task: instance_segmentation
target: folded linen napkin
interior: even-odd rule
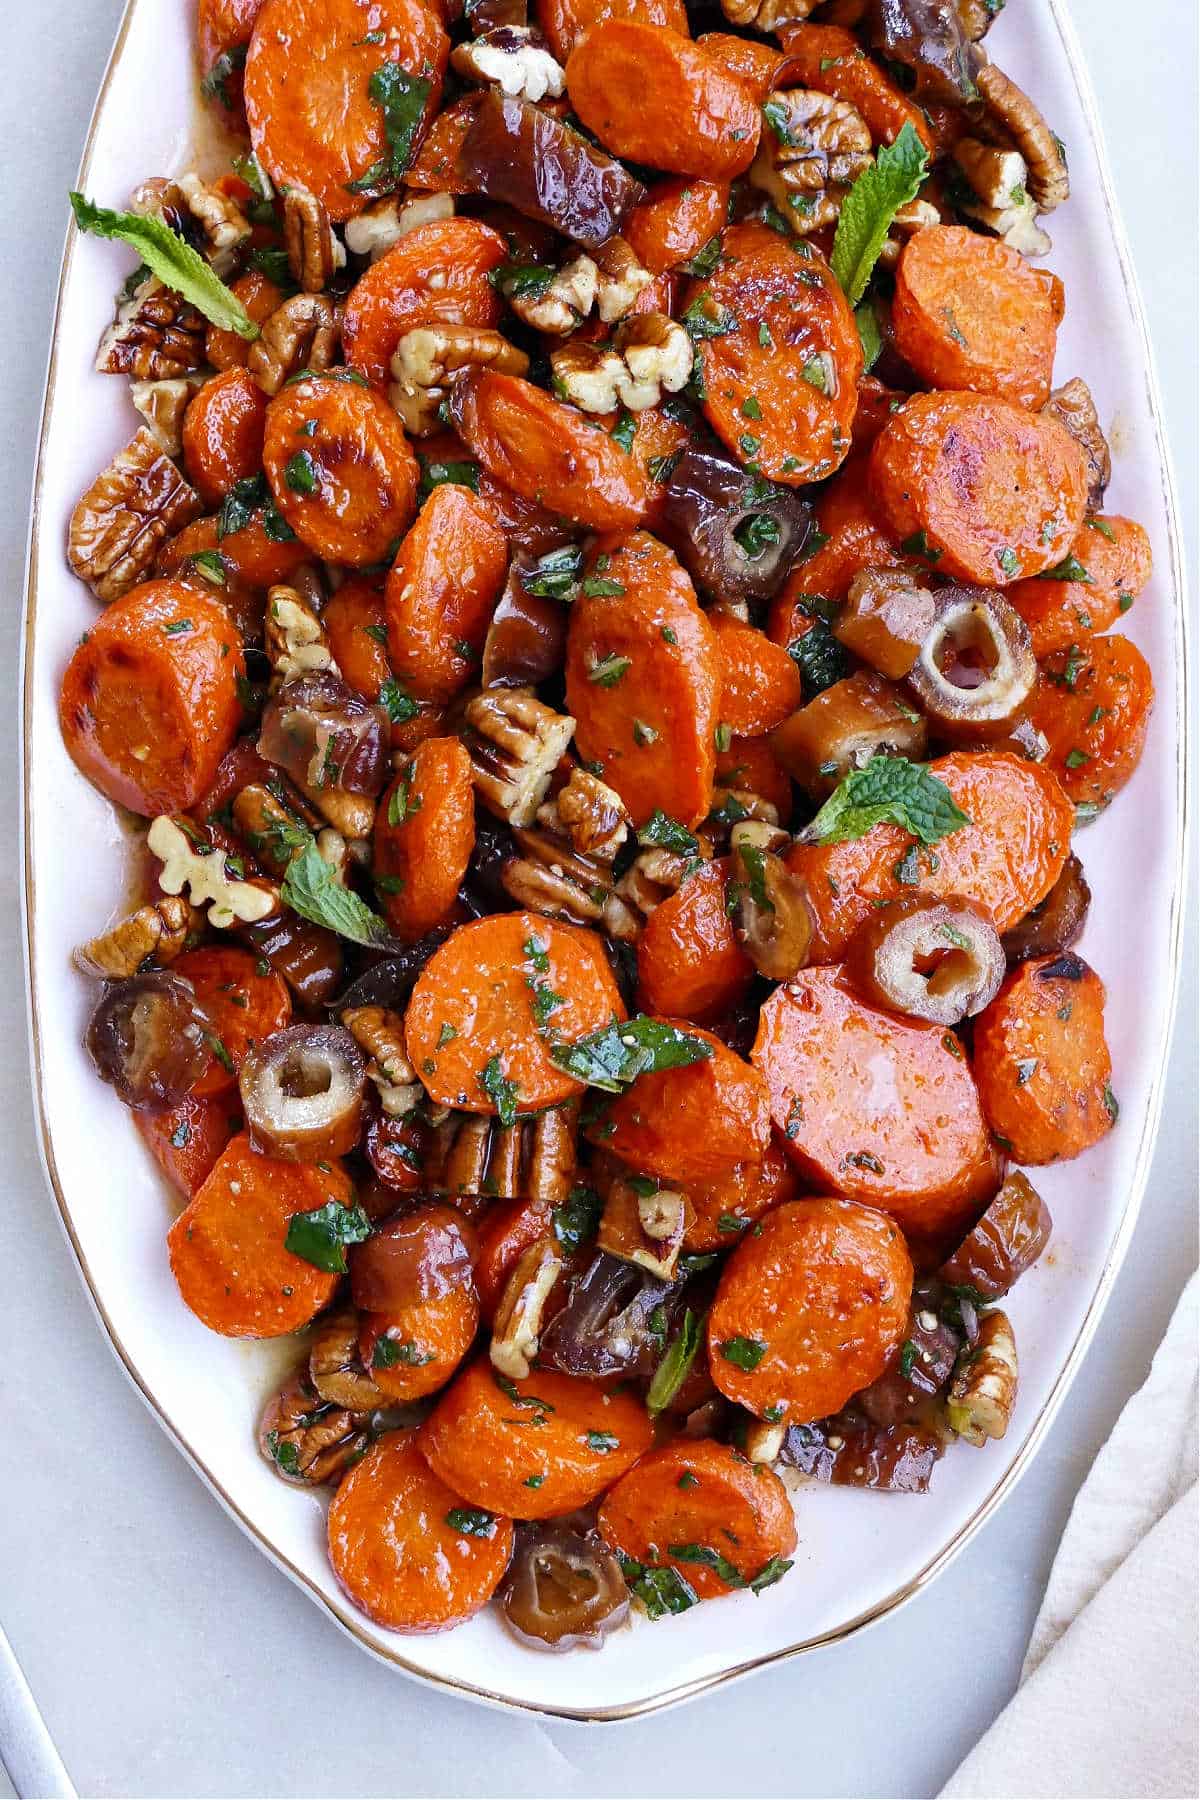
[[[1077,1496],[1059,1547],[1014,1698],[942,1791],[942,1800],[1107,1800],[1190,1800],[1200,1792],[1197,1740],[1198,1643],[1197,1590],[1197,1443],[1199,1275],[1194,1275],[1183,1293],[1145,1384],[1130,1400]]]

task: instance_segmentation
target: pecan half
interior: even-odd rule
[[[359,1348],[360,1315],[354,1308],[346,1308],[326,1317],[318,1326],[310,1345],[308,1366],[309,1380],[321,1400],[352,1413],[366,1413],[389,1404],[387,1399],[362,1364]]]
[[[319,294],[338,271],[346,266],[346,251],[334,231],[325,204],[315,195],[302,187],[290,186],[283,190],[283,216],[284,238],[289,268],[293,278],[306,294]]]
[[[205,381],[201,374],[194,374],[184,377],[155,380],[131,381],[130,398],[166,456],[176,458],[182,455],[184,418],[192,399]]]
[[[573,770],[566,784],[538,809],[537,822],[546,832],[558,832],[568,837],[573,851],[611,863],[627,839],[632,820],[627,808],[615,790],[589,771],[577,766]]]
[[[1045,213],[1052,211],[1069,197],[1070,185],[1065,146],[1051,129],[1037,106],[996,64],[986,63],[976,73],[976,85],[985,110],[986,125],[990,133],[1015,146],[1028,166],[1027,188],[1038,212]]]
[[[304,369],[323,371],[332,366],[340,341],[340,310],[324,295],[298,294],[283,302],[262,326],[260,336],[251,346],[247,360],[247,368],[264,392],[271,396],[276,395],[289,378]]]
[[[618,896],[643,919],[647,919],[660,902],[679,890],[689,866],[689,859],[672,851],[660,848],[651,848],[642,851],[617,885]]]
[[[367,1075],[378,1091],[383,1111],[390,1117],[403,1117],[420,1103],[424,1091],[407,1056],[403,1022],[399,1014],[380,1005],[346,1009],[340,1019],[368,1058]]]
[[[603,323],[615,323],[628,315],[642,290],[653,282],[653,274],[641,265],[627,241],[619,236],[613,236],[594,252],[597,274],[596,310]]]
[[[512,1381],[527,1377],[537,1352],[547,1304],[563,1270],[563,1259],[555,1238],[547,1235],[525,1251],[518,1260],[507,1282],[495,1316],[489,1354],[492,1365]]]
[[[566,1199],[574,1183],[577,1164],[578,1102],[569,1102],[504,1128],[493,1118],[453,1112],[435,1127],[426,1157],[424,1179],[431,1191],[459,1196],[535,1200],[558,1206]]]
[[[161,449],[149,427],[142,427],[131,441],[100,474],[75,506],[69,525],[67,555],[70,568],[104,604],[116,600],[150,574],[160,546],[197,518],[203,510],[200,498]]]
[[[266,1408],[259,1429],[260,1450],[279,1475],[290,1482],[316,1485],[336,1481],[353,1460],[365,1449],[369,1439],[358,1418],[346,1409],[331,1405],[312,1393],[302,1375],[289,1380]]]
[[[203,921],[183,897],[166,895],[154,903],[139,907],[98,936],[75,950],[73,960],[81,971],[110,980],[119,980],[133,976],[151,957],[157,966],[169,966],[185,948],[190,933]]]
[[[849,186],[872,162],[872,141],[869,128],[854,106],[828,95],[802,88],[772,92],[764,110],[766,125],[749,177],[752,184],[768,195],[796,234],[805,236],[836,221]]]
[[[138,380],[170,380],[201,370],[205,363],[206,320],[180,295],[171,291],[150,274],[119,300],[115,318],[101,337],[94,365],[99,373],[127,375]]]
[[[1027,256],[1043,255],[1052,247],[1050,238],[1039,225],[1033,200],[1027,188],[1028,170],[1024,157],[1011,146],[984,142],[974,137],[964,137],[954,146],[954,159],[977,200],[958,202],[959,210],[1003,239],[1012,248]]]
[[[562,833],[516,828],[512,834],[522,854],[505,862],[499,878],[505,891],[521,908],[579,925],[598,926],[614,939],[630,942],[637,938],[641,922],[635,911],[616,893],[611,866],[600,858],[576,852]]]
[[[469,732],[464,737],[471,758],[476,789],[489,809],[516,827],[531,826],[559,761],[566,752],[576,727],[574,718],[555,712],[527,689],[489,689],[474,697],[464,709]]]
[[[517,317],[538,331],[555,336],[569,336],[590,313],[595,303],[599,282],[599,269],[590,256],[582,253],[542,282],[516,285],[510,282],[501,286],[505,299]]]

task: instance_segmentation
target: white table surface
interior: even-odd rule
[[[0,862],[5,983],[0,1008],[9,1054],[0,1067],[6,1153],[0,1168],[0,1435],[4,1484],[0,1518],[0,1615],[81,1793],[138,1796],[462,1795],[869,1796],[932,1796],[1010,1696],[1056,1544],[1077,1488],[1127,1396],[1139,1385],[1186,1276],[1196,1262],[1196,972],[1194,919],[1163,1130],[1139,1229],[1087,1361],[1039,1457],[1015,1494],[932,1589],[859,1639],[775,1669],[672,1714],[622,1726],[581,1727],[501,1715],[418,1687],[370,1661],[254,1550],[169,1445],[124,1378],[95,1324],[44,1184],[33,1140],[20,969],[15,733],[25,514],[66,198],[122,0],[59,0],[11,8],[0,91],[7,196],[3,214],[4,395],[10,474],[0,493],[5,584],[0,623],[0,679],[8,727],[0,810],[8,853]],[[1072,0],[1101,109],[1157,352],[1180,489],[1189,566],[1197,569],[1195,122],[1196,4],[1186,0]]]

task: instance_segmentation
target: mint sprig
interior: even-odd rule
[[[333,869],[320,853],[312,837],[288,866],[281,886],[281,897],[285,905],[311,922],[324,926],[350,941],[368,947],[387,946],[393,941],[385,922],[372,911],[359,896],[339,882]]]
[[[122,241],[134,248],[150,271],[172,290],[179,293],[219,329],[231,330],[247,341],[257,339],[261,332],[242,304],[198,252],[160,218],[110,210],[96,205],[74,190],[69,195],[76,223],[81,231],[103,238]]]
[[[923,765],[912,763],[905,758],[875,755],[864,768],[852,771],[838,786],[800,837],[801,842],[825,844],[861,838],[878,824],[888,822],[912,833],[921,843],[933,844],[971,821],[957,805],[949,789]]]
[[[893,143],[880,149],[874,163],[857,178],[841,206],[831,257],[832,270],[852,308],[863,295],[896,212],[915,198],[928,168],[928,153],[910,122],[906,122]]]

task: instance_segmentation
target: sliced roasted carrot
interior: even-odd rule
[[[725,749],[718,748],[716,761],[715,782],[718,789],[725,787],[755,794],[775,807],[779,823],[784,826],[790,821],[793,807],[792,781],[774,756],[768,740],[761,738],[742,738],[734,736]]]
[[[474,792],[470,757],[459,738],[435,737],[421,743],[407,762],[402,764],[380,800],[374,830],[373,875],[391,929],[399,936],[413,941],[444,920],[453,906],[475,843]]]
[[[644,523],[647,529],[656,533],[660,530],[665,510],[670,475],[684,449],[693,441],[694,433],[686,422],[656,406],[634,414],[635,424],[630,454],[646,475],[648,486],[648,498],[644,514]],[[673,310],[669,305],[664,311]]]
[[[405,177],[406,186],[420,191],[441,192],[458,195],[471,193],[473,184],[458,171],[458,156],[479,104],[480,94],[473,92],[461,96],[449,104],[433,121]]]
[[[527,912],[493,915],[459,927],[428,961],[413,989],[405,1018],[408,1055],[435,1103],[483,1114],[496,1114],[507,1124],[518,1114],[538,1110],[581,1093],[580,1084],[553,1063],[548,1050],[556,1042],[570,1043],[625,1014],[599,938],[593,933]]]
[[[504,536],[485,503],[468,488],[444,482],[433,489],[401,545],[388,578],[386,596],[389,654],[397,675],[415,697],[436,702],[447,702],[477,673],[490,619],[506,578],[508,559]]]
[[[500,318],[501,302],[487,277],[508,255],[504,238],[487,226],[470,218],[452,218],[415,227],[362,275],[347,298],[341,325],[346,362],[363,372],[372,383],[380,386],[388,381],[390,363],[400,336],[414,328],[442,323],[490,327]]]
[[[334,660],[347,683],[357,693],[371,702],[378,700],[392,673],[387,652],[387,630],[383,591],[376,582],[366,578],[352,578],[344,583],[325,605],[321,618]]]
[[[360,1344],[361,1359],[382,1391],[394,1400],[411,1401],[437,1391],[448,1381],[471,1349],[479,1324],[480,1306],[470,1285],[457,1286],[386,1315],[369,1313],[363,1316]]]
[[[756,153],[761,126],[761,112],[747,84],[727,72],[718,58],[690,41],[688,35],[652,24],[609,18],[595,23],[575,45],[565,70],[572,107],[589,130],[615,155],[654,167],[715,182],[731,180],[748,168]]]
[[[419,468],[396,414],[377,394],[340,374],[315,375],[286,386],[268,406],[263,464],[280,512],[302,542],[323,559],[358,567],[387,560],[415,513]]]
[[[882,525],[868,488],[868,455],[854,454],[820,495],[816,508],[816,528],[807,541],[769,612],[768,633],[775,643],[785,647],[810,629],[813,623],[812,598],[843,601],[854,577],[866,567],[895,565],[904,561],[896,540]]]
[[[655,184],[649,191],[646,200],[631,210],[621,232],[642,265],[656,274],[672,269],[696,255],[726,224],[730,192],[728,183],[673,177]]]
[[[336,1577],[354,1604],[377,1623],[395,1631],[414,1634],[444,1630],[462,1623],[481,1609],[499,1586],[512,1552],[512,1519],[477,1512],[435,1475],[418,1450],[414,1431],[386,1433],[342,1479],[329,1509],[328,1551]]]
[[[717,434],[745,465],[785,484],[800,485],[831,475],[848,454],[863,358],[854,317],[826,261],[805,243],[786,241],[764,224],[752,222],[729,227],[722,236],[722,257],[712,275],[693,289],[685,315],[699,341],[707,416]]]
[[[745,1235],[726,1264],[706,1329],[712,1378],[722,1393],[758,1416],[803,1423],[828,1416],[884,1372],[906,1338],[914,1269],[900,1229],[885,1213],[843,1198],[814,1197],[797,1200],[771,1211],[753,1232]]]
[[[597,1525],[606,1541],[627,1558],[653,1568],[675,1568],[697,1599],[715,1598],[763,1578],[768,1582],[784,1572],[796,1542],[795,1518],[785,1487],[769,1465],[752,1463],[729,1445],[702,1438],[672,1442],[655,1449],[613,1487],[600,1508]]]
[[[717,1016],[745,993],[754,977],[754,966],[734,936],[728,909],[729,858],[703,863],[675,892],[656,906],[639,938],[637,952],[640,1003],[646,1011],[669,1017],[707,1019]]]
[[[788,58],[787,81],[846,100],[861,114],[876,144],[891,144],[908,122],[929,151],[934,148],[934,136],[922,111],[895,86],[849,31],[835,25],[802,24],[784,28],[779,35]]]
[[[420,1431],[419,1446],[435,1473],[475,1505],[529,1519],[554,1516],[587,1505],[619,1478],[650,1446],[653,1428],[641,1400],[626,1392],[607,1392],[602,1384],[535,1368],[525,1380],[513,1381],[497,1372],[485,1358],[468,1365],[455,1378]]]
[[[640,826],[658,809],[688,826],[702,821],[711,806],[718,712],[719,670],[712,629],[697,602],[691,581],[671,551],[653,537],[639,531],[627,540],[598,548],[590,560],[581,595],[572,608],[568,636],[566,675],[567,704],[576,721],[575,741],[581,757],[599,762],[605,780],[615,788]]]
[[[1054,653],[1041,668],[1030,708],[1030,719],[1045,734],[1050,746],[1044,766],[1055,773],[1070,801],[1096,808],[1105,806],[1133,775],[1143,751],[1154,699],[1153,677],[1145,657],[1128,638],[1114,634],[1085,639],[1081,646]]]
[[[229,1141],[241,1128],[240,1109],[229,1095],[202,1098],[192,1094],[168,1111],[152,1113],[137,1111],[132,1115],[148,1147],[170,1182],[189,1199],[193,1197],[210,1173]]]
[[[283,979],[249,951],[232,945],[216,944],[186,952],[174,965],[175,972],[191,982],[212,1027],[212,1060],[192,1091],[198,1097],[220,1094],[236,1085],[238,1069],[250,1049],[290,1023],[292,1009],[288,989]]]
[[[202,93],[231,119],[243,118],[242,75],[246,53],[256,18],[265,0],[198,0],[196,19],[196,37],[202,81]]]
[[[786,854],[787,865],[805,881],[817,920],[813,960],[839,961],[857,927],[881,904],[916,890],[934,898],[957,893],[985,907],[1002,933],[1039,905],[1056,881],[1069,854],[1073,810],[1057,778],[1046,767],[1005,752],[980,753],[957,752],[931,762],[929,771],[945,784],[970,821],[926,849],[896,825],[877,825],[859,839],[823,845],[798,845]]]
[[[721,675],[720,717],[733,733],[746,737],[763,737],[784,721],[801,704],[802,692],[799,670],[787,651],[758,630],[724,613],[711,615]]]
[[[553,1208],[545,1201],[518,1200],[497,1203],[489,1210],[480,1228],[475,1266],[475,1284],[483,1316],[490,1321],[502,1296],[510,1274],[523,1253],[553,1230]]]
[[[202,387],[188,408],[183,425],[183,456],[188,477],[207,506],[216,506],[239,481],[253,478],[261,466],[267,402],[260,388],[244,369],[233,368],[217,375]]]
[[[189,808],[211,783],[222,757],[234,740],[242,712],[237,687],[245,671],[241,646],[226,608],[184,583],[164,580],[143,584],[107,608],[84,635],[65,670],[59,704],[59,721],[66,747],[77,766],[110,800],[145,816]]]
[[[538,18],[557,60],[565,65],[580,38],[590,27],[605,19],[633,20],[651,26],[662,26],[686,36],[689,28],[686,10],[682,0],[543,0],[538,9]]]
[[[252,270],[231,283],[231,289],[256,324],[262,325],[284,300],[284,292],[262,272]],[[209,325],[206,335],[205,352],[207,360],[215,370],[222,371],[237,367],[245,368],[252,342],[236,332]]]
[[[916,232],[906,243],[897,270],[892,320],[897,350],[928,386],[996,394],[1033,409],[1044,405],[1049,396],[1058,325],[1049,294],[1039,276],[1025,258],[1002,241],[959,226],[935,226]]]
[[[757,39],[742,37],[722,32],[706,32],[696,41],[710,56],[715,57],[726,71],[749,87],[757,103],[762,106],[778,83],[778,77],[787,61],[786,54],[774,46]]]
[[[650,483],[638,463],[604,432],[595,428],[585,415],[518,377],[469,369],[456,381],[450,402],[457,431],[493,479],[551,511],[597,530],[626,530],[642,519],[650,500]]]
[[[642,1172],[686,1184],[724,1179],[737,1165],[764,1157],[770,1138],[770,1098],[761,1074],[706,1030],[686,1024],[686,1035],[710,1045],[712,1056],[685,1066],[639,1076],[619,1095],[597,1109],[595,1118],[584,1130],[589,1140]]]
[[[903,1019],[862,1002],[843,979],[840,967],[805,969],[789,985],[777,988],[764,1004],[752,1057],[769,1087],[772,1118],[800,1171],[829,1192],[887,1210],[910,1232],[929,1238],[966,1223],[998,1183],[997,1167],[972,1077],[959,1039],[939,1027]]]
[[[266,0],[257,20],[244,72],[245,107],[254,150],[277,188],[299,187],[321,199],[333,221],[342,221],[363,210],[373,189],[368,176],[379,163],[388,167],[392,149],[386,130],[387,113],[372,91],[372,78],[389,63],[429,86],[423,113],[427,121],[437,110],[450,43],[435,12],[416,0]]]
[[[274,508],[258,504],[244,525],[224,530],[224,513],[197,520],[163,546],[156,564],[156,574],[166,577],[186,574],[194,578],[197,558],[202,558],[201,571],[215,553],[225,578],[217,592],[234,611],[240,606],[242,588],[262,590],[289,581],[299,567],[311,560],[311,552],[282,520]]]
[[[1084,452],[1057,419],[1045,413],[1033,413],[994,396],[941,392],[915,395],[896,412],[881,431],[870,454],[870,487],[885,527],[900,540],[901,548],[925,558],[940,573],[996,586],[1044,572],[1066,557],[1083,521],[1088,490]]]
[[[1040,659],[1096,633],[1107,631],[1129,607],[1151,578],[1153,557],[1145,529],[1133,521],[1114,515],[1089,515],[1070,549],[1060,575],[1050,574],[1014,584],[1005,595],[1028,625],[1035,655]]]
[[[1104,1029],[1105,987],[1093,970],[1071,951],[1022,963],[1006,980],[995,1000],[975,1021],[972,1059],[984,1110],[994,1133],[1019,1164],[1044,1164],[1079,1155],[1111,1130],[1118,1113],[1110,1085],[1112,1066]]]
[[[284,1336],[302,1328],[332,1299],[339,1277],[292,1253],[285,1243],[295,1216],[353,1204],[353,1189],[340,1165],[297,1164],[256,1154],[244,1133],[231,1139],[201,1187],[167,1233],[171,1267],[185,1303],[208,1328],[225,1336],[256,1338]]]
[[[687,1184],[688,1215],[683,1248],[691,1254],[727,1249],[738,1243],[742,1234],[772,1208],[793,1197],[798,1187],[797,1174],[774,1138],[760,1162],[739,1163],[724,1176],[709,1182]]]

